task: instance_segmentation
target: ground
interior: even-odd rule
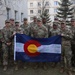
[[[62,74],[58,71],[60,70],[60,65],[58,65],[54,68],[51,67],[51,65],[46,66],[49,68],[46,70],[44,70],[44,69],[40,67],[37,69],[33,69],[33,66],[30,65],[29,64],[27,69],[24,69],[23,66],[20,66],[18,71],[15,71],[13,66],[9,66],[7,71],[5,72],[4,73],[3,68],[4,67],[0,66],[0,75],[66,75],[68,74],[65,72]],[[73,72],[73,75],[75,75],[75,72]]]

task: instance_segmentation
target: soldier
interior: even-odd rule
[[[23,34],[23,30],[20,26],[18,21],[15,22],[15,27],[13,32],[13,36],[17,33]],[[18,61],[16,61],[14,62],[15,66],[15,70],[18,70]]]
[[[49,35],[51,36],[55,36],[60,34],[60,29],[58,27],[58,23],[57,22],[53,22],[53,28],[50,30]]]
[[[23,34],[28,35],[30,35],[30,26],[29,26],[27,18],[24,18],[24,24],[20,26],[23,30]]]
[[[10,19],[10,27],[13,28],[14,28],[15,24],[14,19]]]
[[[32,27],[36,25],[37,23],[37,17],[35,15],[33,18],[33,22],[30,23],[30,27]]]
[[[24,23],[20,26],[23,30],[23,34],[30,36],[31,35],[30,32],[30,26],[29,26],[27,18],[24,18]],[[24,69],[27,69],[27,64],[29,64],[25,62],[23,63],[24,65]]]
[[[72,55],[72,66],[74,66],[75,68],[75,18],[72,18],[71,21],[71,29],[73,33],[73,38],[71,42]],[[75,71],[75,70],[74,69],[74,71]]]
[[[42,20],[43,19],[39,18],[37,20],[37,25],[33,26],[31,29],[31,33],[33,34],[32,37],[39,38],[47,38],[48,36],[47,37],[48,32],[46,27],[42,24]],[[39,32],[40,32],[40,33],[39,34]]]
[[[11,43],[10,39],[11,35],[10,23],[9,20],[6,20],[5,22],[5,26],[2,30],[3,36],[2,44],[3,56],[3,63],[4,69],[2,70],[6,71],[7,70],[8,62],[9,51]]]
[[[58,23],[57,22],[53,22],[53,28],[50,30],[49,35],[49,36],[53,36],[60,35],[60,29],[58,27]],[[53,69],[55,67],[57,63],[52,63],[51,67],[52,65]]]
[[[43,19],[39,18],[37,20],[37,25],[36,25],[31,28],[31,31],[32,37],[39,38],[48,38],[48,33],[47,28],[42,24],[42,20]],[[36,64],[34,68],[35,68],[35,69],[39,66],[37,62],[37,66]],[[46,69],[46,66],[43,65],[43,68]]]
[[[48,24],[45,16],[42,17],[42,22],[44,26],[48,29],[48,38],[49,36],[50,25]]]
[[[11,33],[11,39],[10,37],[11,41],[11,45],[10,49],[11,47],[10,58],[10,63],[14,62],[13,57],[14,59],[14,37],[12,37],[13,36],[13,32],[15,27],[15,22],[13,18],[12,18],[9,20],[10,24]]]
[[[54,18],[54,23],[55,21],[58,25],[58,28],[60,28],[60,22],[58,18],[56,18],[58,17]]]
[[[71,68],[72,70],[71,63],[72,52],[71,49],[71,44],[72,34],[71,30],[67,28],[65,23],[63,21],[61,24],[61,29],[62,43],[62,52],[61,56],[62,54],[61,59],[61,68],[60,72],[63,73],[64,71],[65,65],[66,63],[66,70],[68,74],[68,75],[72,75]],[[65,62],[65,60],[66,60],[66,61]]]

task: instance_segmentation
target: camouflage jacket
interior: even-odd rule
[[[20,26],[23,30],[23,34],[29,35],[30,33],[30,29],[29,24],[25,25],[24,24]]]
[[[31,28],[31,36],[37,38],[47,38],[48,37],[48,33],[47,28],[43,25],[39,26],[37,25]]]
[[[67,45],[71,46],[69,45],[71,45],[71,40],[73,37],[72,31],[70,29],[66,28],[65,29],[61,29],[62,40],[62,44],[66,46]]]
[[[52,28],[49,33],[51,37],[52,36],[60,35],[60,29],[59,28],[55,29]]]

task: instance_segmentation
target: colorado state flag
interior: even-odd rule
[[[61,58],[61,36],[59,35],[48,38],[35,38],[27,36],[24,34],[16,34],[15,38],[14,39],[14,46],[15,44],[14,49],[14,59],[15,61],[18,60],[30,62],[59,62]]]

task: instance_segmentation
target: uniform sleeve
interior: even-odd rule
[[[70,29],[66,31],[68,32],[62,36],[67,40],[69,40],[73,39],[73,34],[71,30]]]

